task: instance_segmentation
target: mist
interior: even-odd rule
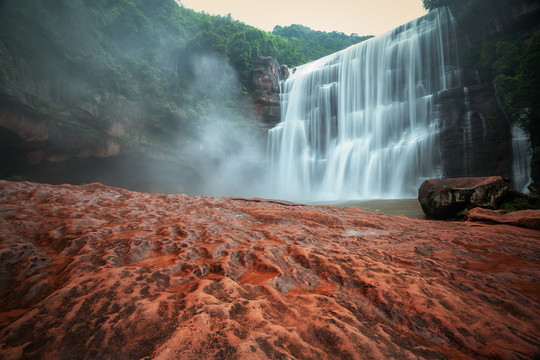
[[[10,140],[0,144],[2,151],[10,155],[0,168],[0,177],[58,184],[64,183],[83,184],[94,182],[140,191],[163,193],[181,192],[193,195],[244,196],[263,196],[265,189],[266,131],[253,115],[253,101],[245,88],[247,72],[244,67],[242,80],[222,47],[217,46],[216,32],[207,32],[205,28],[209,19],[180,8],[177,4],[164,2],[159,6],[140,1],[133,3],[85,3],[77,1],[41,2],[7,0],[1,3],[0,51],[2,55],[1,90],[6,93],[5,107],[13,119],[24,116],[30,124],[46,125],[48,137],[39,143],[29,143],[10,130],[0,127],[1,134]]]
[[[191,90],[200,95],[204,94],[210,101],[209,105],[201,112],[207,114],[198,127],[197,136],[191,139],[190,147],[183,151],[193,155],[193,160],[197,162],[196,169],[202,176],[202,182],[194,185],[201,195],[224,196],[262,197],[267,192],[266,159],[266,133],[253,118],[250,105],[244,108],[231,107],[231,104],[241,104],[240,97],[244,96],[241,91],[241,84],[233,67],[224,59],[214,53],[191,54],[191,64],[194,80],[191,86]]]

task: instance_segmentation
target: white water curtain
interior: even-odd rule
[[[273,197],[298,201],[331,201],[338,200],[415,197],[419,184],[427,178],[441,177],[441,162],[439,138],[440,127],[433,104],[434,95],[443,90],[461,86],[461,75],[457,62],[457,51],[448,51],[455,48],[455,22],[448,9],[440,8],[385,34],[297,68],[288,80],[282,84],[282,122],[269,131],[268,148],[271,176],[271,189]]]

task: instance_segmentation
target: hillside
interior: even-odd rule
[[[308,27],[296,24],[289,26],[277,26],[273,29],[272,34],[287,38],[292,47],[297,48],[307,61],[316,60],[332,53],[336,52],[363,41],[367,40],[374,36],[360,36],[356,34],[347,35],[343,33],[334,31],[330,33],[326,32],[313,30]]]
[[[299,39],[292,40],[251,27],[231,18],[198,13],[180,6],[173,0],[162,1],[157,3],[139,0],[115,1],[53,1],[7,0],[0,3],[0,132],[0,147],[10,157],[4,157],[0,166],[0,176],[4,178],[27,178],[41,181],[62,182],[61,171],[53,170],[59,179],[43,178],[44,171],[36,167],[58,167],[59,163],[83,161],[139,154],[164,157],[168,160],[182,161],[187,174],[202,162],[212,167],[212,158],[227,157],[249,143],[254,152],[265,150],[264,126],[254,121],[251,74],[259,66],[260,56],[273,56],[279,63],[294,66],[313,59],[325,51],[329,53],[335,51],[335,44],[316,53],[305,53],[306,48]],[[62,181],[75,182],[103,181],[97,175],[72,179],[65,175]],[[344,47],[363,38],[345,36]],[[86,162],[83,167],[94,167]]]

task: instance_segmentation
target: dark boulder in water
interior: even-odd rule
[[[465,214],[467,210],[477,207],[490,208],[496,208],[503,200],[509,188],[509,184],[500,176],[494,176],[490,177],[459,178],[437,179],[430,179],[425,181],[420,187],[418,191],[418,199],[425,214],[429,217],[439,219],[449,219],[456,218]]]

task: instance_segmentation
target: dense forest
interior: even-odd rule
[[[200,133],[212,121],[212,114],[217,113],[233,122],[250,121],[250,74],[258,65],[260,56],[272,56],[281,64],[296,66],[368,38],[338,33],[329,34],[295,26],[268,33],[247,25],[228,16],[213,16],[188,9],[171,0],[157,1],[135,0],[110,1],[104,0],[53,0],[43,1],[21,0],[5,0],[0,3],[0,48],[2,56],[0,71],[0,83],[25,101],[50,121],[62,126],[77,127],[76,131],[100,132],[108,127],[115,114],[102,103],[113,100],[108,94],[117,94],[136,104],[148,115],[132,139],[165,147],[174,147]],[[90,119],[85,123],[66,122],[59,114],[81,103],[87,103],[90,99],[99,99],[98,119]],[[291,37],[291,30],[302,30]]]
[[[300,52],[305,58],[305,62],[321,58],[331,53],[336,52],[360,42],[368,39],[374,36],[360,36],[355,33],[348,35],[341,32],[332,31],[331,33],[313,30],[308,27],[294,24],[290,26],[277,26],[273,29],[272,34],[286,38],[292,46]]]

